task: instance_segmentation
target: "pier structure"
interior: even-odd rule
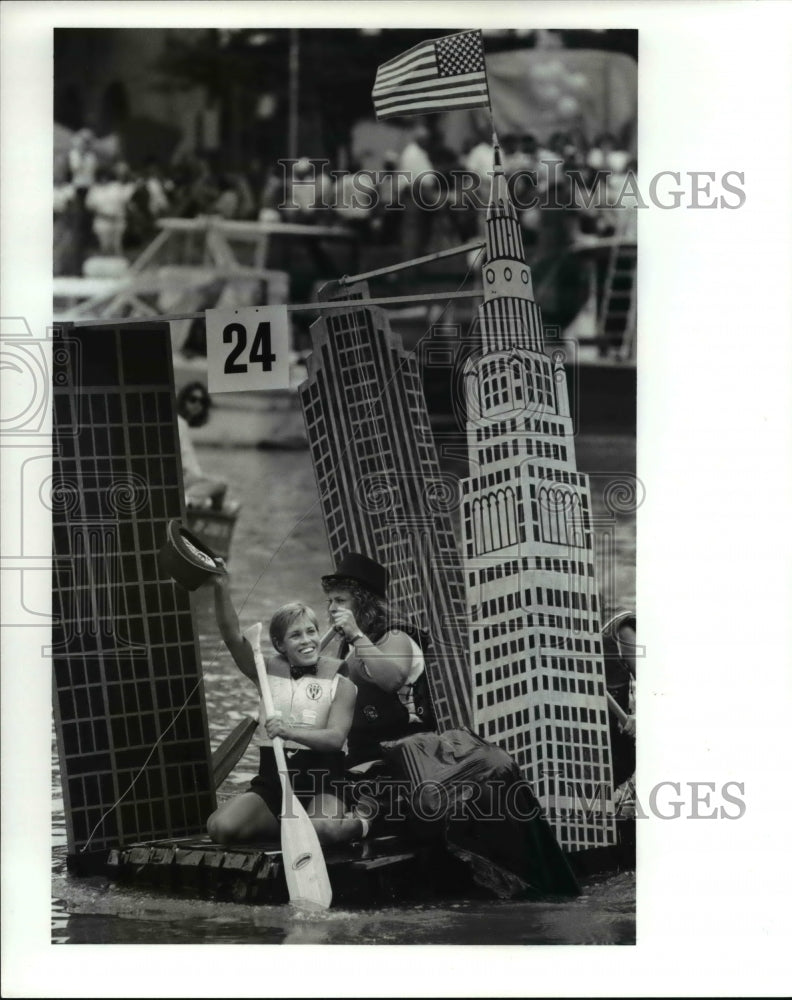
[[[518,218],[510,198],[496,143],[492,190],[486,223],[486,253],[482,266],[483,301],[478,314],[482,351],[465,362],[466,432],[470,474],[463,482],[462,526],[474,727],[483,738],[503,746],[519,764],[543,806],[563,849],[572,852],[613,845],[616,838],[612,798],[608,718],[588,477],[578,472],[566,377],[561,357],[553,358],[544,351],[542,321],[525,258]]]
[[[456,542],[452,517],[460,502],[457,480],[441,473],[417,362],[403,347],[383,309],[368,303],[368,286],[364,281],[332,283],[319,292],[325,308],[311,329],[313,351],[308,360],[308,379],[299,387],[306,428],[333,564],[350,551],[362,552],[386,566],[389,573],[389,602],[394,618],[428,631],[427,675],[439,729],[471,725],[471,693],[465,629],[465,599],[461,557]],[[335,297],[340,300],[337,310],[328,306]]]

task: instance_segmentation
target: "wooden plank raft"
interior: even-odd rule
[[[398,836],[382,836],[327,850],[325,857],[336,903],[366,905],[465,896],[512,898],[531,892],[528,886],[512,874],[507,874],[484,858],[477,858],[474,867],[467,858],[436,844],[415,845]],[[138,844],[111,850],[103,873],[115,881],[149,885],[173,893],[228,901],[278,905],[289,901],[277,843],[221,846],[201,837]]]

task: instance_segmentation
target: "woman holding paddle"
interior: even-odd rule
[[[257,740],[260,747],[260,769],[247,790],[219,807],[206,822],[209,835],[217,844],[277,838],[279,830],[278,818],[287,819],[284,779],[279,773],[278,752],[284,753],[291,789],[303,806],[322,844],[343,843],[366,835],[367,821],[344,814],[342,785],[344,780],[344,747],[353,718],[356,690],[351,681],[338,673],[343,661],[321,655],[318,622],[313,610],[300,603],[288,603],[276,611],[269,626],[270,640],[278,655],[262,660],[256,639],[253,645],[240,631],[238,619],[230,599],[228,574],[213,577],[216,615],[221,634],[240,671],[256,683],[265,705],[270,698],[275,713],[262,711]]]

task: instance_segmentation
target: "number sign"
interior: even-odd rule
[[[223,392],[284,389],[290,385],[290,352],[288,315],[285,305],[214,309],[206,310],[208,385],[210,393]]]

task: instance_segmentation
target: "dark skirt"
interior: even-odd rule
[[[308,749],[290,750],[286,749],[286,759],[292,787],[298,799],[305,806],[316,794],[331,794],[343,799],[345,780],[344,775],[345,759],[342,751],[321,752]],[[261,747],[259,773],[252,780],[247,790],[260,796],[276,818],[280,816],[282,805],[282,792],[280,780],[272,747]]]

